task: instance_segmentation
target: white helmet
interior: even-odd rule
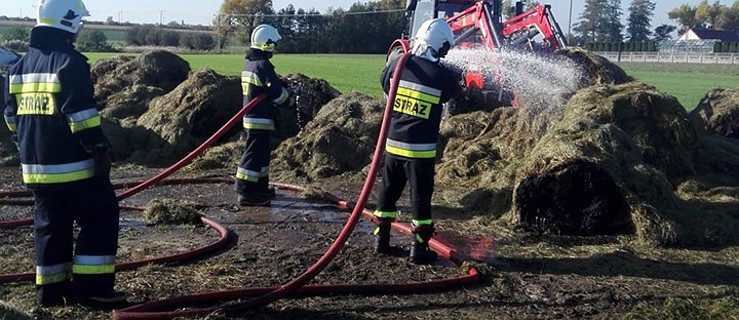
[[[84,3],[80,0],[39,0],[37,7],[38,13],[36,26],[48,26],[75,34],[80,30],[82,17],[90,15]]]
[[[449,50],[454,44],[454,35],[450,26],[446,23],[444,19],[437,18],[424,21],[418,30],[415,38],[413,47],[411,51],[413,54],[431,61],[436,62],[447,54]]]
[[[277,41],[282,40],[276,29],[270,25],[265,24],[261,24],[254,29],[251,35],[251,48],[254,48],[270,52],[274,51],[275,45]]]

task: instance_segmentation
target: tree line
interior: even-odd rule
[[[586,0],[583,11],[580,15],[577,23],[573,29],[575,41],[581,44],[590,42],[617,43],[627,40],[631,42],[660,41],[670,39],[673,32],[677,30],[680,35],[694,28],[735,31],[739,29],[739,0],[735,1],[730,5],[718,2],[710,3],[706,0],[695,6],[683,4],[669,11],[668,17],[678,23],[678,26],[663,24],[651,30],[656,0],[631,0],[628,10],[625,27],[622,22],[622,0]]]
[[[227,38],[235,39],[242,44],[248,44],[251,32],[259,24],[266,23],[275,26],[279,31],[283,39],[278,46],[279,52],[298,53],[385,53],[392,41],[400,37],[407,23],[403,11],[406,0],[385,0],[355,3],[348,9],[332,9],[327,13],[322,14],[314,10],[306,10],[289,5],[285,8],[275,11],[270,0],[225,0],[221,6],[218,17],[214,21],[219,47],[223,47]]]

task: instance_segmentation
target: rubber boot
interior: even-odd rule
[[[410,258],[413,263],[418,264],[432,264],[436,261],[438,256],[436,252],[432,251],[429,247],[429,241],[434,233],[434,229],[433,225],[427,225],[425,226],[418,226],[414,227],[412,238],[412,246],[410,252]]]
[[[388,218],[381,218],[380,222],[374,232],[376,237],[375,242],[375,249],[376,253],[383,254],[388,254],[392,253],[393,249],[390,245],[390,236],[391,224],[394,219]]]

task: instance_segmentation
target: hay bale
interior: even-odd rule
[[[188,201],[169,199],[152,199],[147,205],[142,215],[143,220],[151,225],[179,225],[184,224],[197,225],[202,224],[200,217],[198,204]]]
[[[708,92],[695,109],[690,112],[690,116],[697,129],[710,134],[717,134],[734,139],[739,139],[739,87],[731,89],[715,89]]]
[[[239,79],[232,77],[226,77],[216,74],[213,70],[205,69],[193,74],[173,91],[152,101],[149,110],[137,120],[136,125],[145,128],[149,133],[148,138],[143,142],[144,146],[134,153],[131,160],[151,164],[167,164],[180,158],[190,152],[219,129],[241,108],[242,99]],[[239,132],[241,126],[237,125],[223,140],[227,140],[229,136]]]
[[[567,47],[569,48],[559,49],[555,53],[569,58],[582,67],[584,74],[582,85],[586,87],[589,86],[604,84],[622,84],[634,80],[624,72],[620,67],[603,57],[578,47]]]
[[[706,138],[699,135],[690,124],[684,110],[673,97],[664,94],[649,86],[636,83],[614,86],[599,86],[582,90],[571,99],[562,120],[548,131],[526,158],[517,174],[511,220],[530,230],[586,235],[591,232],[582,232],[584,225],[601,225],[594,233],[603,233],[605,227],[628,231],[628,224],[633,224],[633,231],[639,240],[649,244],[666,245],[721,245],[737,241],[737,222],[730,219],[736,207],[714,206],[712,211],[706,212],[705,206],[679,198],[673,186],[687,179],[706,179],[712,168],[699,168],[695,156],[699,154],[712,159],[722,158],[721,162],[732,168],[739,166],[739,157],[717,153],[716,148],[704,146]],[[623,199],[626,203],[628,216],[624,220],[620,204]],[[555,218],[550,212],[561,212],[560,218],[566,221],[546,221]],[[714,183],[737,183],[738,177]],[[556,199],[548,205],[542,204],[543,199]],[[604,219],[597,223],[589,218]],[[537,219],[545,221],[543,225],[536,223]],[[723,142],[734,143],[723,138]]]
[[[329,177],[348,172],[357,172],[363,169],[370,162],[382,119],[382,112],[385,104],[380,100],[367,95],[355,92],[351,92],[342,95],[323,106],[314,119],[295,137],[286,140],[274,151],[272,165],[275,169],[292,172],[294,176],[306,176],[313,179]]]

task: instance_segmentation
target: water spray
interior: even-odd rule
[[[479,49],[452,49],[442,62],[448,67],[458,73],[474,72],[482,75],[484,85],[483,90],[496,92],[501,89],[517,92],[525,102],[520,107],[525,110],[537,114],[553,112],[558,113],[566,103],[571,95],[581,87],[581,81],[583,72],[578,65],[566,57],[551,54],[546,56],[530,52],[524,52],[504,50],[496,51],[481,48]]]

